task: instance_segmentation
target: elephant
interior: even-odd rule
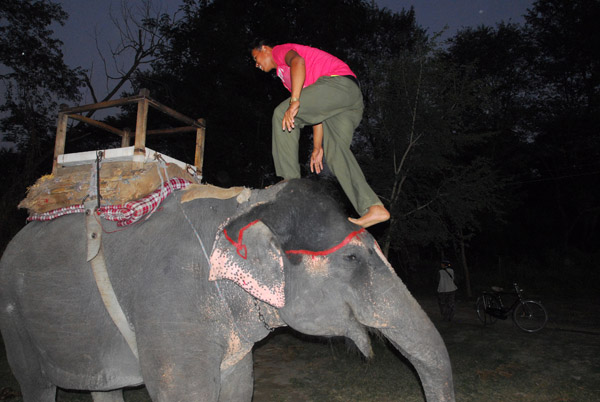
[[[308,179],[292,179],[264,189],[249,189],[246,200],[205,198],[183,200],[184,189],[168,197],[151,217],[125,228],[102,219],[102,247],[107,271],[120,306],[135,337],[136,349],[131,347],[106,309],[86,258],[86,234],[83,214],[71,214],[46,222],[30,222],[10,241],[0,262],[0,327],[11,369],[17,379],[25,402],[55,401],[57,388],[92,391],[94,401],[122,401],[121,388],[145,384],[152,401],[251,401],[253,392],[252,346],[276,328],[287,326],[306,335],[349,338],[366,357],[372,357],[369,331],[379,332],[410,361],[419,375],[426,401],[454,401],[454,392],[451,365],[447,349],[438,331],[387,261],[371,233],[349,222],[340,204],[325,184]]]

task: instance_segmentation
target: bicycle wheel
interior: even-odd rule
[[[538,302],[530,300],[526,300],[517,305],[513,313],[513,319],[516,325],[522,330],[530,333],[539,331],[546,325],[548,318],[545,308]]]
[[[485,312],[485,307],[499,307],[498,303],[497,303],[496,299],[488,295],[482,295],[477,299],[476,304],[476,308],[478,319],[485,325],[492,324],[496,322],[497,318]]]

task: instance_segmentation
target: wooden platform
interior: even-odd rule
[[[133,161],[133,147],[127,147],[108,150],[104,150],[105,158],[101,163],[100,176],[101,205],[117,205],[142,198],[161,186],[163,182],[171,178],[178,177],[197,184],[194,167],[146,148],[146,158],[143,163]],[[35,184],[28,189],[27,196],[17,207],[26,208],[30,214],[42,213],[69,206],[82,204],[88,193],[96,156],[96,151],[60,155],[55,173],[41,177]],[[166,173],[154,156],[159,155],[167,164]]]
[[[92,104],[70,107],[62,106],[58,115],[52,174],[42,177],[28,189],[27,196],[17,207],[28,209],[30,214],[42,213],[65,207],[82,204],[88,195],[92,175],[98,151],[64,154],[69,119],[80,121],[121,137],[121,148],[102,150],[102,160],[100,172],[100,193],[102,205],[117,205],[140,199],[160,187],[164,182],[177,177],[193,183],[200,183],[202,176],[202,169],[204,153],[205,123],[204,119],[192,119],[150,98],[148,89],[141,89],[138,95]],[[190,165],[145,147],[147,135],[159,135],[180,134],[196,132],[196,141],[194,165]],[[136,126],[134,133],[129,128],[117,128],[83,115],[97,110],[137,104]],[[186,126],[148,130],[147,124],[149,108],[155,109]],[[166,173],[161,166],[163,161],[167,164]],[[134,147],[129,145],[134,134]]]

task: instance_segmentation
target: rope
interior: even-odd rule
[[[361,234],[367,230],[364,227],[359,230],[351,233],[341,242],[335,246],[327,250],[320,251],[300,250],[288,250],[284,252],[287,254],[304,254],[313,256],[324,256],[332,253],[347,245],[353,238]]]
[[[207,262],[210,271],[211,266],[210,262],[210,258],[202,241],[197,231],[183,208],[181,202],[181,201],[177,195],[175,197],[179,200],[178,204],[183,215],[186,220],[192,229],[193,232],[200,245]],[[227,308],[231,316],[231,320],[239,335],[245,341],[249,343],[253,343],[255,342],[244,336],[237,324],[227,301],[223,295],[217,281],[213,281],[218,292],[219,296]]]
[[[175,192],[174,189],[170,181],[167,169],[167,165],[163,158],[162,158],[160,154],[156,153],[153,155],[158,162],[157,165],[157,169],[161,182],[161,190],[160,194],[161,198],[166,198],[170,192]],[[145,220],[149,219],[154,213],[159,208],[155,208],[146,216]],[[161,172],[161,168],[163,168],[165,175],[167,179],[166,181],[167,185],[165,186],[165,180]],[[165,188],[168,186],[169,191]],[[165,192],[167,193],[165,196]]]
[[[90,180],[88,188],[88,193],[82,202],[82,204],[89,198],[97,197],[97,208],[100,208],[100,202],[101,198],[100,189],[100,172],[104,153],[101,151],[97,151],[95,161],[92,165],[90,176]]]

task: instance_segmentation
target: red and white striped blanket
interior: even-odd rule
[[[96,213],[107,220],[116,221],[118,226],[127,226],[137,221],[143,216],[156,210],[166,197],[176,190],[185,189],[191,182],[180,178],[172,178],[160,188],[143,198],[135,201],[130,201],[124,204],[116,205],[108,205],[100,206]],[[48,221],[67,214],[76,213],[82,213],[86,210],[82,204],[62,208],[38,214],[34,214],[27,218],[28,221]]]

